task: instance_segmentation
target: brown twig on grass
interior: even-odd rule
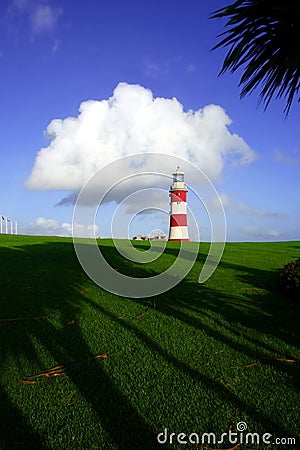
[[[290,359],[278,358],[267,356],[259,356],[257,357],[261,360],[265,360],[276,361],[286,363],[299,363],[300,361],[295,359]],[[231,369],[238,368],[245,368],[250,367],[259,366],[263,364],[263,361],[258,361],[260,362],[255,362],[243,365],[232,366],[230,367]]]
[[[18,381],[27,384],[35,384],[41,382],[48,381],[52,378],[62,375],[68,371],[81,364],[84,361],[79,361],[66,365],[57,365],[47,370],[34,375],[23,378],[16,377]],[[114,354],[108,354],[104,353],[104,354],[95,355],[88,358],[88,361],[99,359],[106,359]],[[37,378],[42,378],[41,380],[37,380]]]
[[[291,359],[277,358],[266,356],[262,356],[261,359],[277,361],[281,362],[292,363],[299,363],[300,361],[295,359]]]
[[[151,310],[151,308],[147,308],[146,310],[140,313],[136,316],[135,317],[134,319],[137,319],[142,317]]]
[[[18,321],[35,320],[43,320],[48,319],[48,316],[42,316],[40,317],[26,317],[12,318],[0,319],[0,322],[11,322]]]
[[[243,365],[232,366],[230,367],[231,369],[238,368],[245,368],[249,367],[258,366],[262,364],[259,362],[254,362],[252,363],[251,363]]]

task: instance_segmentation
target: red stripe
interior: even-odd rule
[[[171,202],[186,202],[186,191],[179,190],[181,191],[172,191],[171,194]]]
[[[173,214],[171,217],[170,221],[170,225],[171,227],[182,226],[187,226],[187,218],[186,214]]]

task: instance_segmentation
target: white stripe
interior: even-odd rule
[[[186,226],[178,226],[176,227],[171,227],[170,231],[169,240],[176,239],[189,239],[188,232],[188,227]]]
[[[187,212],[187,203],[185,202],[172,202],[171,205],[171,215],[176,214],[186,214]]]

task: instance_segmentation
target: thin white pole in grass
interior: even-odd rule
[[[8,233],[8,219],[9,218],[5,217],[5,229],[7,235]]]
[[[15,221],[15,234],[17,235],[18,234],[17,231],[17,221]]]
[[[0,234],[2,234],[2,224],[3,216],[1,216],[0,221]]]
[[[13,234],[13,221],[14,220],[10,219],[10,234]]]

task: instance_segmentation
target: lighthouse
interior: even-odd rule
[[[170,187],[170,196],[171,200],[170,205],[170,222],[169,241],[189,241],[187,221],[187,207],[186,198],[187,190],[186,186],[184,182],[184,173],[178,166],[174,174],[173,172],[173,181]]]

